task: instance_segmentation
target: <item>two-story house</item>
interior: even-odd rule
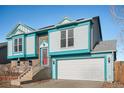
[[[114,40],[103,41],[99,17],[95,17],[87,19],[85,19],[71,20],[66,17],[62,21],[55,25],[48,26],[40,29],[36,30],[26,25],[20,24],[19,24],[7,35],[8,45],[8,59],[11,59],[11,62],[12,66],[19,67],[17,68],[21,69],[25,66],[34,66],[38,64],[39,64],[43,67],[50,67],[52,79],[63,79],[82,80],[103,81],[114,81],[113,64],[116,59],[116,41]]]

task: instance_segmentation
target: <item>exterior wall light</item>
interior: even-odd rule
[[[108,63],[110,63],[110,57],[108,57]]]

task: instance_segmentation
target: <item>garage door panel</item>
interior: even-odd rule
[[[58,63],[58,79],[65,79],[80,80],[91,80],[100,81],[104,81],[104,58],[99,58],[95,59],[85,59],[69,60],[59,60]]]

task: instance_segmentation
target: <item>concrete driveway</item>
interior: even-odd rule
[[[44,81],[39,81],[31,83],[21,85],[23,86],[21,87],[28,88],[101,88],[103,84],[103,82],[95,81],[90,81],[76,80],[42,80]]]

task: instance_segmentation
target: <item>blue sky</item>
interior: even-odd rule
[[[80,6],[36,6],[32,5],[34,6],[0,6],[0,42],[6,41],[6,34],[14,28],[14,27],[17,23],[21,23],[26,24],[36,29],[50,25],[55,24],[56,24],[62,20],[66,16],[71,19],[74,20],[81,18],[90,18],[96,16],[100,16],[101,26],[102,30],[103,40],[108,40],[117,39],[117,36],[121,28],[113,19],[110,12],[110,6],[88,6],[84,5]],[[123,56],[119,56],[122,54],[118,54],[118,59],[124,59]]]

